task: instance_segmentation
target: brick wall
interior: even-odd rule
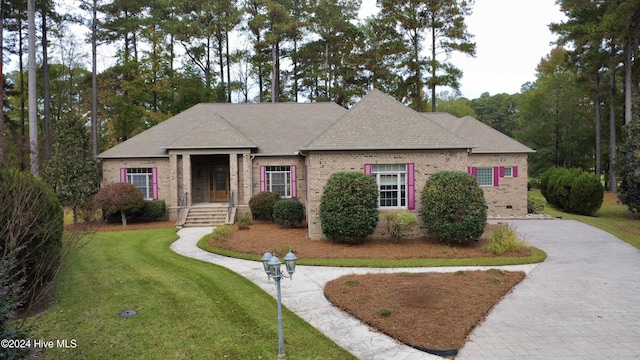
[[[396,164],[415,163],[415,190],[416,208],[413,212],[417,215],[419,225],[416,229],[417,234],[424,230],[424,226],[420,219],[420,195],[427,179],[433,174],[440,171],[467,171],[468,167],[518,166],[518,177],[504,177],[499,179],[499,186],[482,186],[488,206],[488,216],[495,217],[524,216],[527,212],[527,154],[468,155],[466,151],[454,151],[447,151],[376,152],[311,152],[307,158],[307,168],[309,180],[309,205],[307,209],[307,218],[309,225],[309,237],[313,239],[323,238],[319,215],[320,200],[322,195],[323,188],[332,173],[346,171],[364,172],[364,164]],[[373,236],[387,236],[385,225],[380,221]]]

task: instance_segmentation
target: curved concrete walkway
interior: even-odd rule
[[[545,250],[549,256],[543,264],[501,267],[506,270],[525,271],[529,276],[493,310],[484,323],[473,331],[470,339],[456,359],[533,359],[564,358],[571,359],[640,358],[640,253],[637,249],[606,233],[575,221],[559,221],[525,220],[512,222],[531,244]],[[397,268],[389,269],[298,266],[292,281],[282,280],[282,299],[285,306],[344,348],[360,359],[441,359],[400,343],[385,335],[373,331],[361,322],[332,306],[323,296],[323,287],[327,281],[349,274],[408,272],[452,272],[464,268]],[[171,249],[179,254],[226,267],[247,278],[275,297],[275,285],[264,274],[261,263],[224,257],[201,250],[195,244],[204,235],[211,232],[212,228],[184,228],[177,233],[181,237],[171,245]]]

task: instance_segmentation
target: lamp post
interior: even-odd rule
[[[283,277],[291,279],[295,269],[297,258],[290,250],[285,256],[284,259],[287,272],[289,275],[282,273],[280,269],[281,263],[277,256],[272,255],[268,250],[263,256],[261,260],[263,264],[265,273],[267,274],[269,279],[273,278],[275,282],[277,291],[278,328],[279,342],[279,348],[278,359],[286,359],[284,351],[284,345],[283,330],[282,317],[281,290],[280,281]]]

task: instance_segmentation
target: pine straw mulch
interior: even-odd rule
[[[462,348],[470,331],[482,321],[496,303],[525,277],[523,272],[484,271],[463,271],[455,273],[385,274],[350,275],[333,280],[325,285],[325,296],[336,306],[348,312],[373,328],[411,346],[442,355],[454,356],[455,351],[440,352],[432,350],[453,350]],[[267,248],[282,257],[290,247],[298,258],[356,258],[377,259],[493,257],[491,253],[481,250],[486,241],[486,235],[476,244],[464,246],[443,246],[437,240],[421,239],[401,239],[397,244],[387,239],[368,239],[361,244],[355,245],[338,244],[328,240],[308,240],[306,227],[286,228],[267,222],[254,221],[248,230],[239,230],[235,226],[230,238],[210,244],[214,246],[247,254],[262,255]],[[503,256],[530,256],[531,252],[527,249],[517,253],[510,253]],[[488,225],[489,232],[493,225]]]

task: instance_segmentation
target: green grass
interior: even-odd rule
[[[360,259],[356,258],[352,259],[298,259],[297,264],[302,265],[328,266],[347,267],[380,267],[384,268],[399,267],[433,267],[456,266],[491,266],[514,265],[537,263],[544,261],[547,255],[544,251],[534,247],[530,247],[531,251],[531,256],[525,257],[497,257],[475,258],[453,259]],[[198,241],[197,246],[204,250],[221,255],[248,260],[257,261],[261,261],[261,256],[241,253],[223,249],[211,246],[208,241],[211,235],[206,235]]]
[[[586,216],[567,213],[557,209],[552,205],[546,202],[545,207],[542,213],[558,217],[559,215],[563,219],[570,219],[579,221],[590,225],[605,231],[621,239],[639,249],[640,249],[640,214],[632,214],[625,205],[617,202],[615,197],[611,196],[606,196],[602,206],[593,216]],[[529,196],[545,200],[539,190],[530,190]]]
[[[46,340],[68,339],[76,341],[76,348],[68,349],[57,348],[46,350],[41,359],[260,359],[275,358],[278,351],[276,300],[250,281],[222,267],[187,258],[172,252],[168,247],[176,238],[175,229],[147,230],[97,233],[89,243],[74,253],[61,272],[55,291],[54,304],[36,320],[34,338]],[[348,359],[352,356],[290,311],[284,309],[285,350],[289,359]],[[137,311],[137,316],[125,318],[119,316],[120,312],[129,309]]]

